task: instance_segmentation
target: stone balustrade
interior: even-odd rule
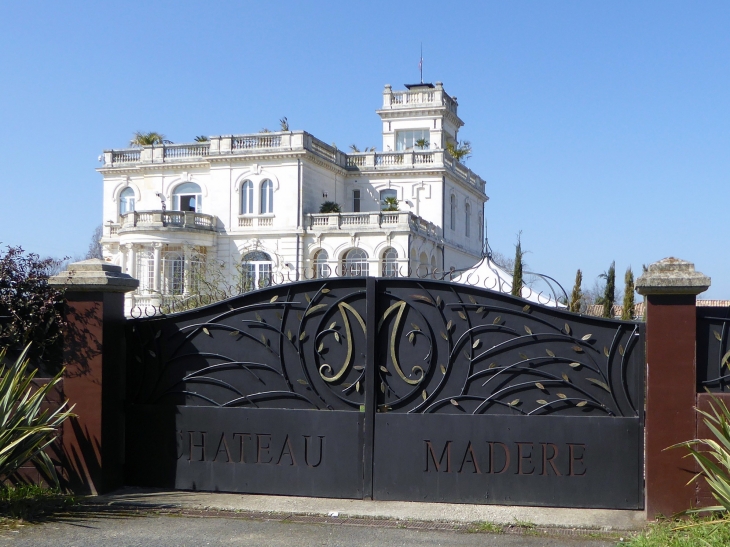
[[[422,106],[444,106],[451,112],[456,115],[457,113],[458,103],[443,90],[443,86],[441,82],[437,82],[432,88],[418,86],[413,89],[405,90],[393,91],[391,85],[386,85],[383,94],[383,109],[391,109],[412,108]]]
[[[305,228],[310,231],[323,232],[350,231],[354,230],[361,231],[379,231],[389,229],[411,231],[415,231],[432,238],[439,238],[443,235],[441,229],[434,224],[408,211],[375,211],[371,212],[343,213],[319,213],[306,215]]]
[[[147,146],[140,149],[108,150],[104,152],[104,168],[126,167],[139,164],[178,163],[204,161],[217,156],[242,156],[260,154],[270,152],[307,150],[315,155],[350,171],[361,171],[365,174],[369,171],[446,168],[458,179],[465,183],[484,191],[485,181],[443,150],[413,150],[393,152],[360,152],[347,154],[303,131],[293,132],[263,133],[244,135],[212,137],[209,142],[186,144]]]
[[[152,211],[134,211],[120,216],[120,224],[116,225],[112,224],[108,224],[108,237],[114,236],[125,231],[142,228],[179,228],[212,231],[216,231],[216,216],[187,211],[170,211],[154,210]]]

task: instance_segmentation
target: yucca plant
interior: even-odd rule
[[[10,479],[22,465],[29,461],[34,463],[45,476],[58,486],[59,482],[53,463],[44,450],[55,440],[55,434],[63,422],[72,415],[73,407],[68,408],[68,400],[61,404],[56,410],[42,409],[42,403],[52,389],[61,379],[63,370],[45,384],[35,389],[31,383],[37,371],[28,372],[28,361],[26,355],[30,346],[28,345],[13,364],[0,366],[0,480]],[[4,363],[6,350],[2,349],[0,353],[0,363]]]
[[[701,468],[701,472],[695,475],[688,484],[704,477],[712,491],[713,496],[720,505],[691,510],[690,512],[730,511],[730,412],[724,402],[711,395],[710,412],[695,409],[703,416],[704,422],[715,438],[711,439],[696,439],[680,443],[669,448],[685,447]]]

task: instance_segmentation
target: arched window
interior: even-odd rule
[[[271,180],[267,179],[262,182],[261,186],[260,207],[260,213],[263,214],[273,213],[273,184]]]
[[[195,183],[189,182],[178,185],[173,192],[173,210],[180,211],[202,212],[202,191],[199,185]]]
[[[254,185],[250,180],[246,180],[241,187],[241,214],[254,214]]]
[[[122,215],[135,211],[135,194],[133,188],[127,187],[120,193],[119,200],[119,214]]]
[[[450,198],[450,226],[451,230],[456,230],[456,197],[452,194]]]
[[[241,292],[247,292],[259,288],[271,286],[272,266],[271,256],[266,253],[261,251],[252,251],[243,256],[242,261],[242,281]]]
[[[168,251],[163,254],[162,261],[163,283],[162,294],[173,295],[182,295],[184,291],[184,268],[185,264],[183,254],[178,251]]]
[[[361,249],[355,248],[347,252],[342,263],[342,276],[346,277],[367,276],[369,272],[368,257],[367,253]]]
[[[392,248],[388,248],[383,254],[382,273],[382,277],[398,277],[398,255],[396,250]]]
[[[470,237],[471,228],[471,205],[467,202],[465,205],[465,235],[466,237]]]
[[[329,257],[327,251],[322,249],[317,251],[314,257],[314,272],[316,278],[329,278],[331,271],[329,264],[328,266],[328,261]]]
[[[136,275],[139,282],[138,293],[143,294],[151,292],[154,287],[154,254],[150,251],[141,251],[137,253]]]

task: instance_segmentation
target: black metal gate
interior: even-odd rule
[[[202,490],[337,497],[585,507],[641,508],[643,504],[643,458],[644,356],[643,328],[640,324],[579,316],[483,289],[446,282],[415,279],[336,278],[280,285],[175,316],[129,321],[126,436],[126,484]]]

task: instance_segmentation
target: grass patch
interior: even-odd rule
[[[10,521],[22,521],[31,522],[45,520],[54,514],[65,510],[77,504],[78,500],[75,496],[62,493],[59,489],[42,487],[35,485],[21,485],[17,486],[3,485],[0,489],[0,518],[5,525]]]
[[[486,533],[499,534],[503,533],[503,527],[500,525],[492,523],[485,521],[470,523],[466,529],[466,533]]]
[[[700,518],[696,517],[684,520],[666,520],[651,524],[645,532],[630,538],[619,544],[623,546],[636,547],[723,547],[730,545],[730,518],[709,517]]]

